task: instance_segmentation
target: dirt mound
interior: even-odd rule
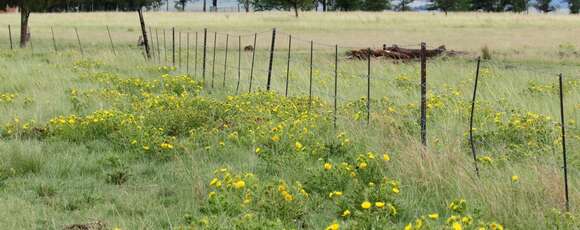
[[[389,47],[383,44],[383,48],[374,50],[370,49],[351,50],[346,53],[348,58],[353,59],[366,60],[369,55],[374,58],[382,57],[391,59],[402,60],[418,59],[421,55],[421,49],[414,49],[402,48],[396,45],[393,45]],[[435,57],[443,55],[452,56],[456,56],[464,53],[465,52],[452,51],[447,51],[445,46],[443,45],[435,49],[426,49],[426,57],[429,58]]]

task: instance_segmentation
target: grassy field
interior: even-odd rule
[[[60,229],[68,225],[101,221],[110,229],[323,229],[338,224],[341,229],[458,229],[500,229],[579,229],[580,170],[580,78],[580,21],[576,16],[464,13],[446,15],[427,13],[305,13],[297,19],[286,13],[239,14],[145,13],[146,20],[154,35],[166,30],[167,42],[171,26],[191,39],[188,64],[186,51],[182,50],[180,68],[169,68],[171,55],[162,48],[159,60],[146,61],[136,45],[140,30],[136,13],[108,13],[32,14],[32,47],[10,51],[7,31],[0,33],[0,227],[4,229]],[[419,141],[419,64],[413,61],[404,63],[373,59],[371,71],[371,125],[366,125],[367,62],[345,59],[344,51],[354,48],[379,47],[386,43],[416,48],[422,40],[432,47],[444,45],[449,49],[467,51],[468,55],[431,59],[428,63],[429,94],[428,147],[424,148]],[[470,102],[475,73],[475,59],[486,45],[491,51],[491,60],[483,61],[474,129],[480,174],[477,178],[468,140]],[[565,213],[557,74],[564,73],[570,198],[571,212]],[[270,29],[278,28],[272,87],[276,93],[265,93]],[[248,93],[251,52],[242,52],[238,58],[238,34],[244,47],[253,43],[252,33],[259,32],[252,93]],[[334,43],[340,46],[337,128],[333,128]],[[201,29],[209,28],[206,82],[201,82]],[[315,40],[312,105],[308,104],[309,40]],[[293,36],[288,95],[284,98],[289,34]],[[0,28],[17,27],[18,14],[0,15]],[[110,27],[117,54],[111,53],[106,26]],[[230,34],[228,63],[225,67],[225,33]],[[213,33],[218,32],[215,66],[213,68]],[[54,28],[59,53],[53,50],[50,26]],[[78,28],[84,54],[79,53],[74,28]],[[239,96],[236,91],[238,60],[241,64]],[[198,31],[198,52],[195,60],[195,35]]]

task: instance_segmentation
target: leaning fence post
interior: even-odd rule
[[[270,90],[271,84],[272,69],[273,63],[274,54],[276,35],[276,29],[274,28],[272,32],[272,37],[270,53],[269,64],[268,69],[267,88],[268,92]]]
[[[288,92],[289,78],[290,72],[291,54],[292,37],[293,36],[289,35],[289,42],[288,51],[287,68],[286,74],[285,91],[285,95],[286,97],[288,96]]]
[[[150,59],[151,57],[149,46],[149,42],[148,40],[147,33],[145,25],[144,18],[142,13],[142,9],[138,9],[138,11],[141,27],[143,39],[143,42],[145,46],[145,50],[147,59]]]
[[[310,58],[309,75],[309,110],[310,110],[312,103],[312,91],[313,73],[313,40],[311,40],[310,43]]]
[[[106,26],[110,42],[112,51],[114,52],[112,53],[116,56],[115,46],[114,45],[112,37],[110,31],[110,30],[108,25]]]
[[[253,76],[255,60],[255,56],[257,47],[256,48],[257,37],[257,33],[255,33],[254,36],[254,40],[252,50],[252,56],[250,72],[249,87],[249,93],[251,93],[252,89]]]
[[[566,143],[565,124],[564,107],[563,84],[563,76],[561,72],[559,75],[559,88],[560,104],[561,126],[562,147],[563,159],[564,180],[565,190],[565,203],[566,211],[570,211],[569,198],[568,178],[567,161]]]
[[[9,38],[10,44],[10,49],[13,50],[13,42],[11,30],[11,25],[8,25]]]
[[[53,45],[55,52],[58,52],[57,46],[54,33],[53,27],[51,25],[51,33],[52,37]]]
[[[469,131],[469,139],[471,147],[472,154],[474,162],[475,170],[476,170],[476,174],[479,178],[479,170],[477,162],[477,157],[474,140],[473,135],[473,131],[474,113],[476,100],[478,81],[479,78],[480,66],[481,59],[482,58],[478,57],[477,62],[476,75],[475,79],[474,88],[471,106],[470,120]]]
[[[335,48],[335,66],[334,72],[335,76],[334,83],[334,106],[333,121],[333,125],[336,130],[337,124],[337,107],[338,87],[338,45],[336,45]]]
[[[204,83],[204,87],[206,84],[206,68],[207,50],[207,28],[204,28],[204,33],[203,48],[203,52],[202,69],[203,67],[202,75]]]
[[[227,68],[228,56],[229,38],[229,34],[226,34],[225,54],[224,63],[224,73],[223,86],[225,89],[226,84]]]
[[[84,54],[80,38],[78,32],[77,28],[76,27],[74,28],[78,43],[80,52],[83,57],[84,55]]]
[[[368,126],[370,124],[371,104],[371,57],[372,57],[371,53],[372,51],[370,47],[368,50],[368,54],[367,58],[368,60],[367,65],[368,63],[367,70],[367,114],[367,122]]]
[[[214,32],[213,52],[212,67],[212,75],[211,84],[211,88],[214,88],[215,69],[216,54],[217,38],[217,32]]]
[[[239,92],[239,89],[241,77],[241,55],[242,49],[241,36],[239,36],[238,39],[238,75],[237,79],[236,94],[240,93]]]
[[[421,45],[420,60],[421,58],[421,74],[420,72],[421,78],[421,116],[420,120],[421,124],[421,141],[424,146],[428,145],[427,144],[427,140],[426,139],[427,135],[426,130],[427,97],[427,93],[426,70],[426,43],[422,42]]]

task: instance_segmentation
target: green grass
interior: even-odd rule
[[[559,100],[551,85],[557,84],[556,74],[562,72],[568,81],[565,105],[568,122],[569,174],[572,215],[578,218],[580,148],[580,95],[578,73],[580,65],[578,29],[580,24],[575,16],[464,13],[451,15],[412,13],[355,13],[308,13],[297,19],[286,13],[228,14],[147,13],[145,18],[153,30],[174,26],[180,31],[194,32],[209,27],[207,86],[200,95],[216,103],[215,113],[202,120],[194,109],[156,114],[128,106],[137,102],[123,96],[106,98],[89,92],[117,87],[90,80],[98,72],[117,74],[123,79],[135,77],[151,80],[161,77],[156,67],[167,63],[146,62],[136,44],[139,31],[136,14],[117,13],[71,14],[32,14],[33,48],[9,51],[6,33],[0,33],[0,94],[17,94],[13,102],[0,104],[0,134],[8,129],[4,124],[34,120],[33,126],[43,128],[54,117],[71,114],[83,116],[100,109],[116,109],[145,116],[155,127],[176,126],[185,129],[194,128],[174,123],[187,114],[203,121],[197,138],[179,134],[170,157],[156,157],[133,148],[129,142],[118,144],[135,133],[122,130],[124,136],[113,136],[52,133],[35,135],[6,135],[0,139],[0,215],[0,227],[10,229],[61,229],[68,224],[104,221],[110,229],[165,229],[188,225],[185,220],[194,219],[195,226],[207,219],[212,229],[275,227],[321,229],[338,219],[343,228],[402,228],[422,215],[438,211],[444,220],[447,205],[454,199],[465,198],[472,217],[488,222],[496,221],[511,229],[553,228],[556,221],[552,209],[563,209],[563,180],[559,139]],[[322,117],[317,122],[312,139],[303,141],[309,149],[305,156],[292,155],[294,140],[289,137],[271,149],[270,133],[249,135],[245,129],[269,128],[299,119],[295,116],[281,117],[265,115],[263,111],[247,112],[270,119],[261,124],[221,110],[235,90],[237,74],[237,34],[265,31],[259,35],[253,90],[265,90],[268,47],[273,26],[279,30],[274,67],[272,89],[284,95],[288,34],[302,40],[294,40],[289,89],[290,99],[266,99],[254,94],[246,95],[253,103],[264,102],[280,103],[280,110],[290,113],[301,110],[298,96],[308,96],[308,40],[314,39],[319,43],[340,45],[338,131],[330,129],[334,79],[333,48],[316,44],[313,93],[325,104],[315,108]],[[329,183],[338,183],[333,178],[317,173],[325,161],[348,162],[367,152],[390,153],[392,161],[376,168],[378,174],[400,181],[401,194],[394,198],[400,210],[398,217],[385,219],[377,215],[355,214],[353,218],[344,220],[336,213],[338,209],[320,186],[308,185],[324,179]],[[444,104],[431,110],[428,126],[429,148],[419,145],[417,118],[419,67],[417,62],[395,63],[389,60],[373,60],[371,97],[373,101],[370,127],[364,123],[365,110],[348,104],[366,96],[366,62],[344,59],[346,47],[378,47],[384,43],[416,46],[422,40],[433,46],[444,44],[450,49],[469,51],[467,56],[428,60],[429,93]],[[312,196],[299,207],[300,219],[287,221],[295,216],[293,211],[273,211],[263,206],[251,208],[255,218],[244,224],[242,214],[235,214],[238,206],[236,192],[223,192],[223,200],[236,204],[225,207],[214,204],[207,199],[214,170],[226,166],[235,172],[253,173],[261,180],[252,188],[257,193],[282,180],[290,184],[299,181],[306,184]],[[482,65],[476,121],[479,154],[494,158],[492,166],[480,162],[481,178],[476,178],[467,140],[469,101],[471,96],[475,67],[474,59],[486,44],[493,58]],[[507,121],[501,127],[493,124],[495,112],[510,114],[531,112],[549,116],[551,121],[538,125],[537,130],[509,128]],[[312,151],[317,142],[333,144],[339,131],[347,133],[354,146],[342,154]],[[362,179],[344,190],[352,212],[369,193],[360,189]],[[243,51],[240,90],[247,93],[251,53]],[[220,32],[214,78],[215,87],[211,90],[213,30]],[[225,33],[232,33],[226,80],[227,86],[223,89]],[[17,14],[0,15],[0,27],[18,23]],[[111,27],[118,55],[110,53],[105,24]],[[192,49],[189,68],[194,79],[201,79],[200,54],[195,72]],[[73,27],[78,27],[85,53],[82,57],[77,50]],[[240,142],[226,141],[228,133],[241,125]],[[54,26],[60,51],[54,54],[49,26]],[[233,122],[236,127],[212,132],[222,119]],[[286,208],[265,195],[254,200]],[[256,155],[255,147],[265,147],[272,158]],[[578,219],[568,222],[568,229],[580,228]],[[88,96],[72,97],[70,91],[88,92]],[[241,45],[251,44],[252,37],[244,36]],[[519,175],[520,181],[511,183],[511,175]],[[183,66],[172,74],[187,72]],[[221,210],[208,212],[213,204]],[[540,146],[526,143],[530,140],[538,141]]]

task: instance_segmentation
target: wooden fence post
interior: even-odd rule
[[[142,12],[142,11],[141,7],[138,11],[140,23],[141,25],[142,34],[143,38],[143,42],[145,46],[145,50],[147,58],[150,59],[151,57],[149,46],[149,42],[148,40],[147,33],[145,25],[144,18]]]
[[[371,52],[372,52],[371,48],[368,49],[367,66],[367,106],[367,125],[370,125],[371,103],[371,59],[372,57]]]
[[[338,87],[338,45],[336,45],[335,48],[335,66],[334,72],[335,76],[334,83],[334,106],[333,121],[333,125],[336,130],[337,126],[337,107]]]
[[[187,32],[186,39],[187,39],[186,46],[186,72],[189,76],[189,66],[190,50],[190,34],[191,33]]]

